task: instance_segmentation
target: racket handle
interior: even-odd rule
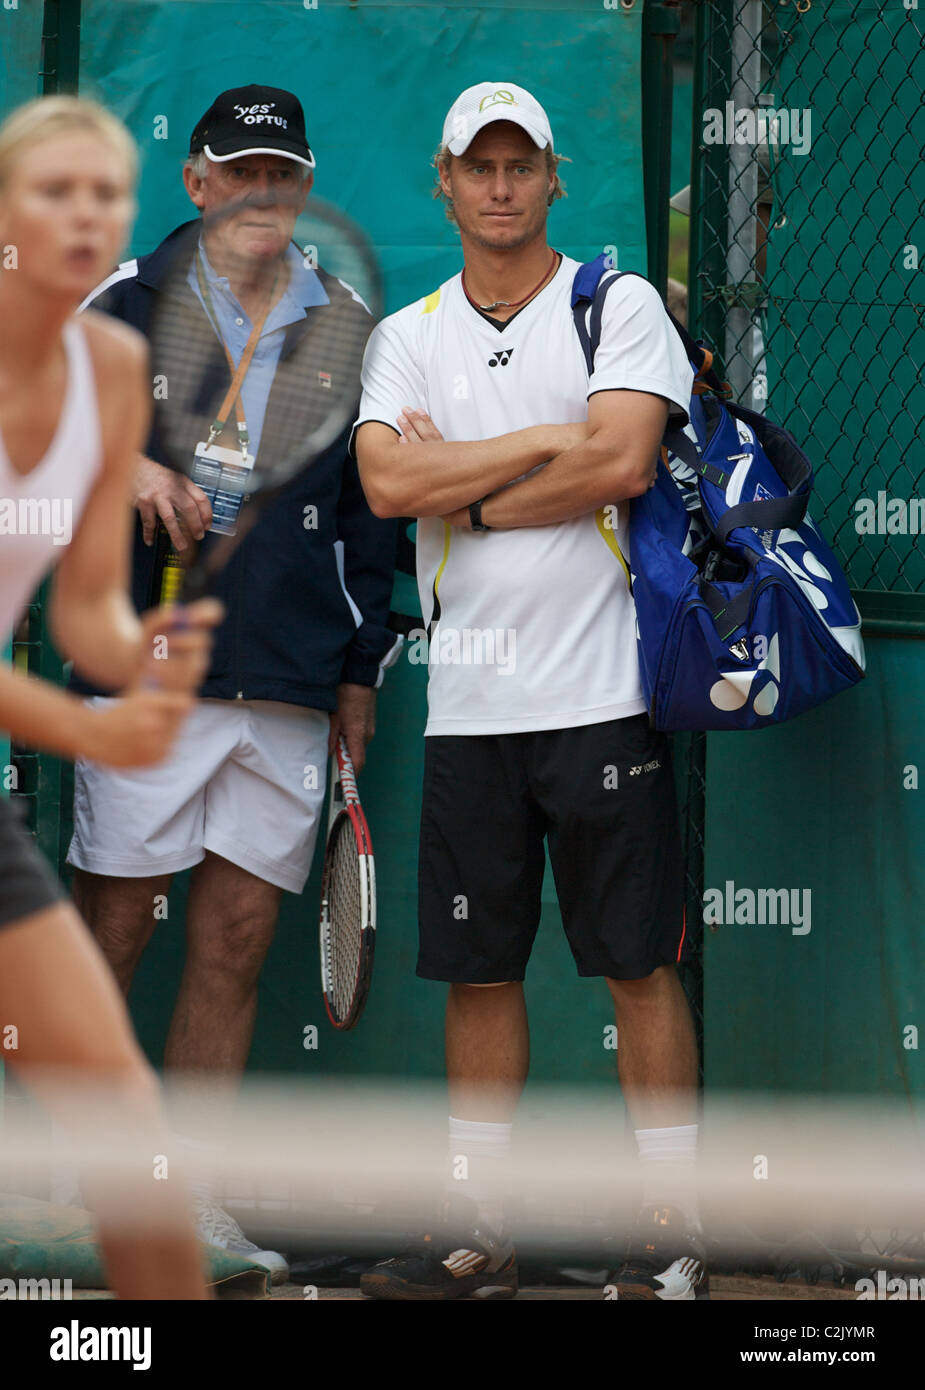
[[[187,568],[175,549],[163,522],[159,522],[155,545],[155,553],[149,590],[147,608],[170,607],[181,601],[190,602],[212,595],[215,576],[214,567],[205,564],[199,558]]]
[[[164,523],[159,520],[154,545],[154,556],[148,594],[147,608],[168,606],[179,597],[184,575],[184,569],[180,558],[173,545]]]
[[[338,739],[337,749],[340,781],[345,798],[348,803],[358,800],[358,795],[355,772],[349,753],[346,738],[342,733]]]
[[[178,631],[188,630],[190,625],[185,605],[177,603],[170,603],[165,605],[168,609],[171,617],[173,630]],[[160,683],[154,675],[149,675],[142,678],[140,688],[146,691],[156,691],[162,688]]]

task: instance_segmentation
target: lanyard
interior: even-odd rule
[[[211,425],[207,446],[211,446],[226,427],[232,404],[234,405],[239,443],[243,460],[247,457],[249,438],[243,406],[240,393],[258,341],[269,313],[278,277],[278,271],[270,290],[263,314],[254,324],[237,367],[219,329],[217,317],[202,270],[200,249],[196,257],[196,269],[198,284],[214,329],[223,347],[232,377],[231,382],[217,414]]]

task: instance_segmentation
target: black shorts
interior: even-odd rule
[[[632,717],[568,729],[485,736],[435,736],[426,738],[419,867],[419,977],[452,982],[482,984],[522,980],[539,922],[547,840],[563,924],[580,975],[639,980],[663,965],[686,959],[682,855],[668,737],[651,729],[645,713]]]
[[[36,846],[34,840],[20,821],[20,806],[0,794],[0,929],[12,925],[19,920],[67,898],[65,890]]]

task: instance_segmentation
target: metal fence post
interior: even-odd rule
[[[671,147],[674,39],[681,28],[677,0],[647,0],[644,12],[641,65],[643,171],[647,245],[648,277],[664,296],[667,286]]]
[[[16,763],[21,783],[20,793],[29,797],[28,819],[40,849],[56,868],[60,859],[62,762],[50,754],[26,750],[17,752]],[[81,4],[79,0],[45,0],[39,74],[42,95],[77,92]],[[45,618],[50,592],[50,580],[44,580],[28,609],[28,637],[15,643],[16,650],[26,652],[29,673],[58,684],[64,683],[63,665],[47,634]]]
[[[42,48],[39,73],[43,95],[55,93],[76,93],[78,89],[81,0],[45,0],[43,19]]]

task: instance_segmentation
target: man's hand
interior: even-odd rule
[[[444,438],[428,414],[422,410],[405,407],[397,419],[402,432],[400,438],[403,443],[426,442],[444,442]]]
[[[375,711],[376,693],[375,688],[352,684],[340,684],[337,689],[337,710],[330,715],[329,756],[333,753],[340,734],[345,736],[350,757],[356,772],[360,772],[365,762],[366,746],[375,733]]]
[[[443,437],[428,414],[422,410],[406,407],[397,418],[402,431],[400,438],[401,443],[428,442],[443,442]],[[440,518],[449,525],[471,530],[468,507],[462,507]]]
[[[180,553],[187,548],[190,538],[197,541],[201,540],[212,519],[212,510],[206,494],[187,477],[161,465],[143,455],[139,454],[132,484],[131,502],[139,511],[142,520],[144,544],[153,545],[158,519],[163,521],[175,549]]]
[[[490,529],[543,526],[565,522],[596,511],[601,507],[644,495],[655,481],[660,446],[671,407],[668,397],[628,388],[598,391],[589,399],[588,440],[559,454],[544,467],[489,495],[481,508],[484,524]]]

